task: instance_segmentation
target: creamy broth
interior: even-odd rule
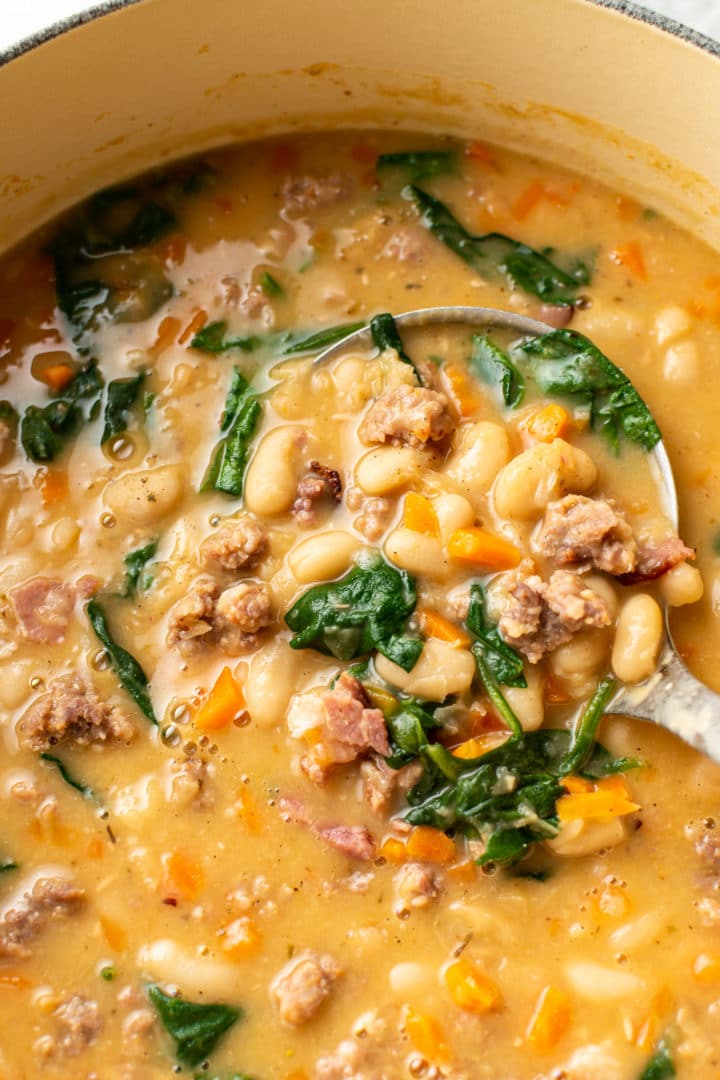
[[[634,1080],[653,1061],[658,1075],[710,1079],[720,1072],[716,1031],[720,1002],[720,770],[653,725],[607,716],[596,734],[607,754],[555,775],[547,813],[523,802],[521,828],[483,828],[416,816],[426,794],[406,793],[432,761],[451,771],[503,747],[515,719],[528,746],[541,730],[571,730],[604,678],[638,682],[655,670],[666,603],[686,663],[718,690],[718,518],[719,256],[651,210],[561,169],[484,145],[372,132],[296,138],[236,147],[89,203],[36,235],[0,262],[0,398],[1,447],[0,701],[3,723],[0,962],[0,1078],[159,1078],[176,1074],[254,1080],[472,1080]],[[522,342],[500,332],[473,346],[470,328],[403,332],[404,358],[391,348],[354,345],[317,370],[303,341],[332,327],[361,325],[377,314],[452,303],[511,309],[586,335],[632,379],[659,424],[676,473],[684,550],[665,517],[647,448],[620,432],[615,451],[582,399],[541,390]],[[426,225],[407,182],[440,200],[473,236],[498,233],[519,240],[561,270],[549,303],[497,268],[472,266]],[[388,570],[392,613],[369,641],[346,624],[308,632],[307,595],[352,573],[372,575]],[[224,1007],[200,1018],[206,1048],[171,1037],[177,1001]],[[611,523],[584,547],[567,523],[602,506]],[[498,675],[497,642],[517,664],[515,687]],[[491,798],[516,791],[518,775],[501,765]],[[525,373],[525,397],[501,380],[504,362]],[[437,156],[379,165],[377,156],[421,150]],[[396,717],[412,696],[415,728],[401,736]],[[479,583],[485,585],[487,646],[478,621]],[[488,842],[523,841],[505,860]],[[378,615],[384,595],[352,602]],[[417,595],[401,608],[409,578]],[[289,645],[306,630],[308,648]]]

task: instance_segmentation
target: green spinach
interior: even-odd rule
[[[285,356],[319,352],[333,345],[338,343],[351,334],[367,326],[365,321],[360,321],[326,328],[307,336],[303,336],[296,340],[296,335],[289,335],[287,342],[281,353]]]
[[[250,446],[262,413],[262,407],[255,393],[239,369],[235,366],[220,424],[221,431],[227,433],[214,450],[209,466],[201,486],[201,491],[214,490],[238,497],[242,494],[244,479],[249,458]]]
[[[129,413],[138,400],[145,378],[145,372],[140,372],[138,375],[114,380],[108,384],[105,406],[103,430],[100,443],[104,444],[117,435],[121,434],[127,430]]]
[[[178,997],[172,997],[163,992],[159,986],[153,984],[148,987],[148,997],[154,1006],[165,1029],[175,1042],[175,1055],[178,1061],[191,1067],[199,1064],[211,1054],[221,1037],[239,1020],[244,1017],[241,1009],[223,1004],[194,1003]]]
[[[504,404],[511,408],[515,408],[522,403],[525,391],[525,382],[523,376],[505,351],[486,335],[474,334],[472,340],[472,350],[469,362],[470,370],[485,383],[499,388]]]
[[[491,622],[488,616],[485,590],[481,584],[473,583],[470,593],[470,603],[466,620],[467,629],[478,639],[472,646],[475,656],[482,654],[493,677],[499,684],[514,687],[525,688],[527,684],[524,675],[524,667],[522,658],[519,653],[506,643],[500,635],[496,625]]]
[[[312,648],[342,660],[348,660],[368,653],[375,649],[407,671],[413,668],[423,648],[422,639],[404,633],[406,620],[415,609],[417,598],[414,581],[405,571],[399,571],[377,556],[371,556],[361,562],[338,581],[313,587],[304,593],[285,615],[285,621],[294,634],[289,644],[295,649]]]
[[[652,1056],[639,1076],[637,1080],[666,1080],[677,1075],[670,1049],[666,1041],[662,1039],[657,1046]]]
[[[588,284],[589,274],[584,264],[578,264],[571,273],[562,270],[545,255],[518,241],[496,232],[476,237],[468,232],[444,204],[414,184],[408,184],[403,192],[404,197],[415,203],[420,212],[422,224],[447,247],[489,281],[504,277],[517,287],[539,298],[545,303],[560,306],[571,306],[576,301],[578,287]]]
[[[0,873],[10,872],[14,870],[19,869],[20,864],[11,858],[7,858],[0,860]]]
[[[256,335],[241,337],[227,335],[228,323],[224,321],[216,321],[205,325],[191,340],[190,344],[192,348],[208,353],[217,354],[236,349],[246,352],[251,352],[259,348],[265,343],[265,339]]]
[[[154,539],[142,547],[127,554],[123,559],[126,570],[123,584],[122,597],[129,598],[134,596],[137,591],[140,580],[140,576],[146,565],[156,554],[158,544],[158,540]],[[142,585],[143,589],[148,587],[145,580]]]
[[[425,385],[422,377],[415,364],[404,350],[403,343],[393,316],[388,313],[383,313],[374,317],[370,323],[370,329],[373,342],[381,353],[386,349],[391,349],[395,351],[401,361],[411,367],[420,386]]]
[[[543,394],[556,395],[569,398],[589,408],[591,426],[599,429],[608,440],[613,449],[617,450],[621,435],[650,452],[661,439],[661,433],[650,411],[626,375],[609,360],[591,341],[575,331],[564,329],[529,339],[519,345],[517,351],[529,359],[532,377]]]
[[[268,272],[263,272],[260,279],[260,286],[267,296],[279,299],[286,297],[286,291],[273,275]]]
[[[405,171],[410,181],[416,182],[444,174],[452,174],[458,172],[458,160],[456,150],[421,150],[382,154],[378,156],[376,164],[376,171],[381,172],[390,169],[397,169]]]
[[[77,791],[87,799],[95,801],[99,801],[93,789],[88,785],[74,777],[67,768],[60,758],[47,752],[41,752],[39,756],[43,760],[55,766],[64,782]]]
[[[114,640],[110,631],[105,613],[97,600],[91,599],[86,608],[89,620],[96,635],[104,647],[110,660],[112,667],[125,690],[131,696],[148,720],[157,725],[157,721],[148,691],[148,679],[138,661]]]
[[[62,452],[69,437],[73,435],[86,419],[93,418],[99,408],[100,396],[104,383],[95,361],[91,361],[44,407],[32,405],[25,410],[20,425],[20,438],[23,448],[29,459],[38,464],[50,463]],[[79,402],[90,398],[94,398],[86,415]]]

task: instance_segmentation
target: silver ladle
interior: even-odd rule
[[[621,687],[609,705],[608,712],[650,721],[669,730],[720,764],[720,696],[694,677],[681,660],[671,634],[666,604],[665,611],[666,638],[656,672],[642,684]],[[552,331],[553,327],[534,319],[501,310],[471,306],[442,306],[411,311],[395,316],[396,325],[403,328],[421,328],[438,324],[455,324],[508,330],[520,336],[536,336]],[[673,471],[664,445],[661,440],[651,452],[665,513],[677,532],[678,526],[678,503]],[[373,343],[369,326],[352,333],[319,354],[313,362],[313,366],[320,366],[346,352],[350,346],[370,347]]]

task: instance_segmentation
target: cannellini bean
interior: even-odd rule
[[[437,517],[443,544],[446,544],[451,534],[459,529],[471,527],[475,522],[475,512],[469,501],[461,495],[450,493],[437,496],[433,501],[433,507]]]
[[[611,659],[613,671],[620,680],[627,683],[637,683],[647,678],[655,671],[663,636],[663,618],[661,609],[653,597],[645,593],[638,593],[630,598],[623,607],[618,618]]]
[[[4,659],[2,670],[2,677],[0,681],[0,705],[7,709],[15,709],[31,695],[30,681],[33,673],[33,661],[12,661]]]
[[[103,501],[119,520],[129,520],[135,524],[150,525],[157,523],[177,507],[183,496],[185,488],[185,470],[180,464],[173,464],[126,474],[111,482],[107,485],[103,494]]]
[[[440,539],[405,528],[399,527],[390,533],[385,544],[384,551],[390,561],[413,574],[421,574],[433,579],[442,579],[447,576],[449,567]]]
[[[656,316],[654,322],[654,331],[656,339],[660,345],[664,344],[680,336],[688,331],[692,324],[691,316],[686,309],[675,305],[662,308]]]
[[[427,640],[418,661],[409,673],[379,653],[375,659],[375,667],[380,677],[404,692],[435,701],[441,701],[451,694],[461,694],[469,689],[475,673],[475,662],[471,653],[440,640],[431,638]]]
[[[591,458],[583,451],[558,438],[547,444],[538,444],[518,455],[499,472],[494,489],[494,501],[497,512],[503,517],[524,520],[539,516],[549,502],[569,493],[580,493],[590,489],[597,477],[597,469]]]
[[[666,916],[660,911],[652,911],[618,927],[611,935],[609,939],[614,949],[624,952],[635,950],[650,944],[660,936],[667,925]]]
[[[674,607],[695,603],[702,597],[704,590],[703,580],[697,568],[684,562],[677,565],[663,575],[659,581],[659,589],[662,597],[669,606]]]
[[[77,521],[70,517],[66,516],[56,521],[51,531],[51,546],[54,551],[61,552],[66,551],[75,544],[80,534],[80,527]]]
[[[363,456],[357,464],[355,471],[355,479],[358,486],[366,494],[372,496],[381,496],[400,491],[415,481],[426,466],[426,458],[417,450],[407,447],[378,447]]]
[[[697,345],[691,340],[674,343],[666,351],[663,364],[663,374],[666,380],[672,383],[685,385],[693,382],[697,379],[699,372],[699,361]]]
[[[308,436],[306,430],[298,425],[284,425],[273,429],[261,440],[247,470],[243,494],[246,507],[252,512],[261,515],[274,516],[288,511],[294,501],[303,464],[302,450],[306,448]]]
[[[391,991],[403,1001],[425,995],[433,989],[437,977],[431,967],[415,962],[408,961],[396,964],[389,971],[389,982]]]
[[[176,984],[190,997],[199,994],[220,998],[227,993],[227,988],[235,984],[237,969],[230,964],[219,960],[197,956],[170,939],[159,939],[139,947],[136,962],[145,974],[155,980]]]
[[[617,613],[619,603],[617,591],[612,582],[606,577],[600,574],[591,574],[583,575],[583,580],[586,587],[591,589],[605,601],[608,608],[611,619],[614,619]]]
[[[544,717],[544,680],[536,667],[528,665],[525,670],[527,688],[503,687],[503,694],[526,732],[538,729],[542,724]]]
[[[565,971],[568,981],[579,995],[591,1001],[603,1001],[608,1002],[640,994],[644,987],[643,979],[629,971],[621,971],[603,964],[589,961],[575,961],[566,965]]]
[[[553,675],[563,683],[563,688],[574,699],[584,697],[606,659],[609,645],[608,634],[604,629],[588,628],[577,633],[567,642],[561,645],[550,655],[549,666]]]
[[[617,817],[605,822],[589,821],[578,819],[563,824],[560,833],[555,837],[545,842],[546,846],[557,855],[572,857],[581,857],[619,845],[625,838],[625,827],[621,818]]]
[[[276,725],[282,721],[288,706],[290,697],[294,690],[303,661],[299,653],[291,649],[285,640],[277,638],[251,657],[247,678],[243,685],[243,689],[248,709],[254,723],[264,727]]]
[[[445,472],[458,486],[461,492],[475,505],[488,493],[500,470],[510,461],[512,453],[508,433],[502,425],[487,421],[479,421],[461,426],[456,440],[456,445],[446,465]]]
[[[330,530],[319,534],[308,537],[290,551],[288,555],[289,566],[296,581],[300,583],[329,580],[339,576],[349,565],[360,544],[359,539],[342,530]]]

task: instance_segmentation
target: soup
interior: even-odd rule
[[[176,1075],[283,1080],[398,1079],[716,1077],[720,997],[718,768],[652,725],[606,714],[616,688],[653,677],[662,646],[665,605],[684,659],[700,677],[720,690],[716,513],[719,257],[648,208],[559,169],[482,144],[369,132],[296,138],[239,146],[99,194],[4,257],[0,266],[2,593],[0,704],[4,715],[0,1076],[132,1079]],[[435,305],[473,305],[518,311],[550,325],[530,338],[486,326],[437,325],[407,330],[389,314]],[[651,456],[661,431],[674,465],[681,503],[682,540],[664,507]],[[315,366],[318,353],[370,322],[370,330]]]

